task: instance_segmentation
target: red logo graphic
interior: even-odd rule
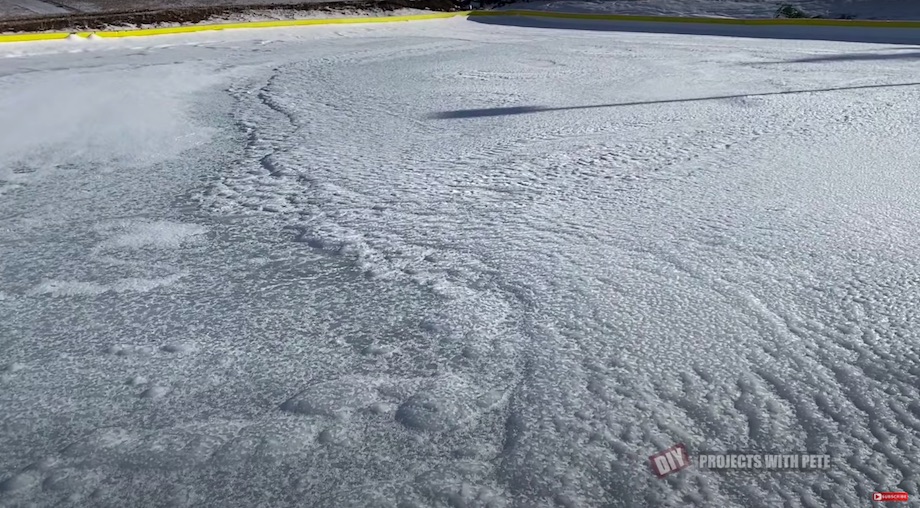
[[[873,501],[880,502],[907,502],[909,497],[907,492],[875,492],[872,497]]]
[[[652,455],[650,459],[652,469],[660,479],[671,473],[682,470],[690,465],[689,457],[684,444],[677,444],[667,449]]]

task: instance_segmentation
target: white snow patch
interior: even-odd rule
[[[123,344],[121,345],[112,345],[107,349],[107,353],[118,356],[148,356],[154,353],[154,348],[150,346],[132,345],[127,345]]]
[[[170,392],[169,388],[164,386],[159,385],[155,385],[146,389],[140,393],[139,397],[146,399],[157,399],[161,398],[165,396]]]
[[[9,373],[15,373],[20,371],[24,369],[26,365],[16,362],[5,365],[0,372]]]
[[[286,9],[254,9],[246,12],[211,18],[198,24],[211,24],[293,20],[302,19],[329,19],[371,17],[385,17],[434,14],[434,12],[427,10],[404,8],[391,10],[342,8],[343,9],[315,10],[302,11]]]
[[[146,247],[163,248],[175,248],[199,241],[207,231],[206,227],[195,224],[188,224],[162,220],[160,221],[125,221],[110,225],[104,225],[98,228],[101,233],[113,235],[100,244],[100,248],[119,248],[138,249]]]
[[[91,296],[103,294],[111,291],[116,293],[129,292],[147,292],[161,287],[170,286],[185,276],[181,273],[160,278],[151,279],[141,278],[125,278],[109,284],[105,284],[89,281],[77,281],[53,280],[42,282],[28,292],[31,295],[72,296]]]
[[[0,484],[0,492],[8,493],[11,494],[32,489],[38,487],[41,481],[41,471],[24,471],[14,475],[1,483]]]
[[[168,353],[187,353],[196,351],[196,348],[192,345],[188,344],[177,343],[173,344],[167,344],[161,347],[161,350]]]
[[[89,35],[86,39],[107,41],[104,35],[97,35],[98,32],[115,31],[125,31],[166,28],[172,28],[184,26],[204,26],[272,21],[288,21],[295,20],[356,18],[373,17],[387,17],[436,14],[435,11],[407,8],[402,8],[390,10],[380,9],[359,9],[351,8],[312,10],[280,9],[254,9],[243,12],[215,16],[199,22],[193,23],[170,22],[131,24],[115,24],[107,25],[102,29]],[[48,30],[48,32],[55,32],[59,30]],[[82,38],[74,35],[75,38]]]
[[[93,282],[69,281],[63,281],[53,280],[41,283],[30,291],[31,295],[73,296],[78,296],[96,295],[104,293],[110,290],[109,286],[104,285]]]
[[[39,154],[54,154],[45,162],[49,165],[71,163],[95,166],[97,170],[117,170],[123,166],[140,167],[152,165],[168,159],[209,139],[213,131],[192,120],[185,106],[187,94],[218,82],[217,76],[199,66],[179,61],[168,65],[138,68],[115,79],[98,79],[92,88],[83,87],[86,75],[50,70],[32,75],[18,75],[15,86],[0,87],[0,117],[17,119],[16,127],[0,137],[0,168],[18,161],[31,161]],[[159,83],[151,88],[148,83]]]

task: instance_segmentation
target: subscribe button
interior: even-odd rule
[[[873,501],[880,502],[907,502],[909,497],[907,492],[875,492],[872,497]]]

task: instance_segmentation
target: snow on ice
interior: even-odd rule
[[[211,33],[171,37],[3,46],[0,111],[7,121],[0,143],[0,379],[0,505],[129,506],[778,506],[862,506],[876,489],[917,492],[920,463],[920,343],[918,339],[920,188],[916,184],[920,75],[916,47],[539,28],[455,19],[411,24]],[[692,450],[830,454],[830,469],[816,473],[732,474],[690,467],[659,481],[648,467],[648,457],[679,442]]]

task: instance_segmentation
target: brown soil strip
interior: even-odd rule
[[[155,10],[49,16],[0,21],[0,33],[7,32],[68,31],[99,30],[114,26],[130,26],[166,23],[198,23],[209,19],[255,11],[271,10],[284,12],[311,11],[339,12],[344,9],[381,10],[386,11],[407,8],[446,12],[461,10],[462,5],[459,0],[346,0],[316,3],[239,5],[215,7],[196,7]]]

